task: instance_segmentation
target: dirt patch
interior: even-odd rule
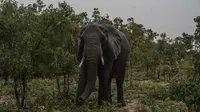
[[[150,80],[146,80],[142,81],[138,81],[141,83],[146,84],[150,84],[155,85],[166,86],[170,84],[166,82],[154,82]]]
[[[139,112],[137,110],[138,104],[139,106],[139,101],[136,99],[132,100],[130,103],[129,102],[125,108],[128,112]]]
[[[7,105],[8,101],[10,101],[10,96],[0,96],[0,104],[5,104],[6,103]]]
[[[137,90],[126,90],[133,95],[134,93],[134,98],[128,101],[126,102],[128,102],[126,107],[125,108],[126,111],[129,112],[138,112],[138,108],[140,105],[139,98],[142,94],[143,93],[138,93]],[[170,84],[166,82],[154,82],[150,80],[145,80],[143,81],[136,81],[140,84],[138,85],[150,85],[148,86],[153,85],[167,86]]]

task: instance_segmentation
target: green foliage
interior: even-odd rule
[[[138,107],[138,112],[188,112],[187,109],[186,105],[184,103],[180,102],[168,101],[156,100],[151,106],[141,105]]]
[[[199,106],[200,98],[200,78],[199,74],[195,69],[194,67],[191,59],[187,59],[189,60],[184,60],[181,65],[180,68],[181,77],[177,77],[173,79],[170,85],[170,91],[171,97],[172,99],[185,102],[188,108],[188,111],[192,111],[193,109],[198,112],[200,108]]]
[[[51,103],[49,102],[53,101],[53,98],[56,92],[56,91],[53,85],[54,84],[53,81],[49,80],[31,80],[28,86],[30,88],[28,96],[28,99],[30,98],[30,100],[28,100],[30,102],[26,102],[31,106],[33,106],[33,107],[30,108],[34,108],[34,106],[34,105],[37,106],[47,106],[48,104],[47,102]],[[35,105],[36,103],[37,105]]]
[[[193,73],[190,73],[190,76],[188,76],[182,80],[175,80],[172,84],[171,82],[170,90],[172,98],[173,99],[185,102],[190,110],[191,109],[193,108],[198,112],[200,107],[199,108],[200,96],[200,83],[199,76],[195,76],[197,75]]]

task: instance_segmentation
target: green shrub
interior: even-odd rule
[[[30,106],[27,108],[36,108],[40,110],[45,110],[45,106],[46,108],[49,104],[49,103],[53,102],[56,92],[54,85],[54,82],[51,80],[46,79],[44,80],[38,79],[34,79],[29,82],[31,83],[28,83],[28,92],[29,90],[27,100],[27,106]]]
[[[141,105],[137,107],[139,108],[137,108],[139,112],[187,112],[187,107],[184,103],[180,102],[177,102],[169,100],[164,101],[160,100],[154,100],[150,105],[141,104]]]
[[[181,79],[174,79],[170,85],[170,93],[171,99],[179,101],[181,101],[185,102],[188,108],[188,111],[196,110],[196,112],[200,111],[200,102],[199,104],[200,100],[200,77],[194,73],[192,73],[188,71],[187,73],[186,71],[186,74],[187,78]]]
[[[148,96],[150,96],[156,99],[160,100],[164,100],[168,98],[169,96],[170,98],[169,94],[170,96],[168,87],[162,86],[154,86],[154,87],[148,94]]]

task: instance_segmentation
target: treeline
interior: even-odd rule
[[[17,104],[23,108],[25,96],[27,89],[27,79],[35,78],[33,77],[36,76],[47,78],[51,78],[57,80],[58,91],[60,91],[60,87],[59,78],[60,76],[64,77],[64,85],[63,90],[67,95],[70,90],[69,84],[76,79],[77,74],[76,51],[76,39],[81,27],[87,24],[94,23],[92,22],[111,24],[125,33],[130,43],[131,49],[131,54],[129,59],[129,63],[127,71],[128,75],[127,76],[129,80],[127,83],[132,82],[133,78],[132,73],[135,71],[144,71],[144,76],[138,76],[142,78],[160,81],[169,81],[172,85],[170,89],[172,94],[172,99],[182,101],[186,103],[189,110],[195,109],[199,112],[200,93],[199,95],[200,83],[200,16],[193,19],[196,24],[196,31],[192,34],[182,33],[182,36],[178,37],[168,37],[166,33],[159,34],[151,29],[147,29],[141,24],[136,24],[133,17],[127,18],[126,23],[119,17],[114,18],[116,19],[111,20],[108,15],[102,16],[97,8],[94,8],[92,17],[88,17],[86,12],[76,14],[72,7],[65,2],[59,2],[58,7],[53,7],[53,5],[46,6],[42,0],[37,0],[35,3],[27,5],[21,5],[14,0],[2,0],[0,6],[0,70],[2,75],[5,79],[9,78],[14,80],[14,87]],[[18,88],[19,81],[22,81],[22,94],[19,93]]]

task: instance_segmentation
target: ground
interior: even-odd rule
[[[128,112],[137,112],[137,108],[139,104],[139,103],[138,99],[133,99],[135,100],[130,101],[125,108]]]
[[[115,81],[113,81],[112,86],[113,103],[114,104],[101,107],[98,107],[97,100],[97,90],[93,92],[93,93],[90,98],[88,104],[84,106],[77,111],[75,112],[86,112],[84,111],[91,112],[95,111],[104,112],[114,112],[112,111],[121,112],[171,112],[173,108],[174,112],[186,112],[187,109],[184,103],[180,102],[176,102],[169,99],[168,97],[169,97],[167,93],[168,89],[167,88],[169,83],[163,82],[154,82],[150,80],[133,80],[125,83],[125,96],[124,94],[127,104],[125,107],[119,108],[116,105],[116,88]],[[57,90],[56,87],[55,80],[48,80],[36,79],[31,81],[30,80],[28,85],[29,89],[29,92],[28,97],[26,102],[26,106],[27,110],[29,110],[41,112],[46,112],[50,111],[57,112],[62,112],[68,110],[68,111],[73,109],[74,108],[73,99],[75,95],[75,90],[74,88],[70,89],[70,100],[65,100],[67,99],[62,98],[62,95],[55,95]],[[8,85],[3,87],[0,91],[0,111],[8,111],[11,107],[15,107],[15,101],[13,93],[12,85],[12,81],[9,81]]]

